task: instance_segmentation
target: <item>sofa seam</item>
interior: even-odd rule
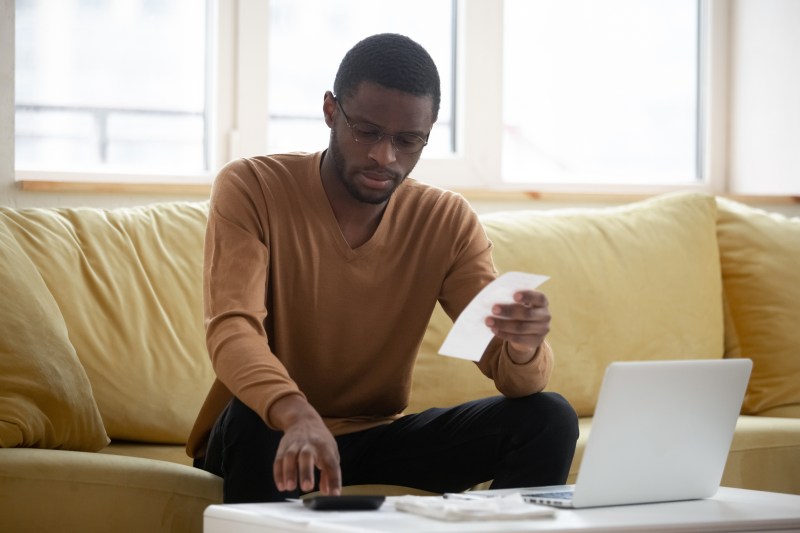
[[[789,450],[797,448],[800,448],[800,441],[799,443],[792,445],[769,446],[765,446],[731,449],[729,455],[733,453],[742,452],[746,452],[762,450],[779,450],[784,449]]]
[[[117,487],[130,488],[163,494],[187,496],[187,497],[200,498],[213,502],[218,501],[211,498],[207,498],[203,496],[199,496],[193,495],[185,491],[171,491],[160,488],[147,487],[136,484],[127,484],[92,481],[79,481],[64,479],[54,480],[51,478],[35,478],[23,476],[9,475],[0,474],[0,479],[4,479],[26,481],[37,481],[48,482],[59,481],[67,483],[75,483],[101,487]]]

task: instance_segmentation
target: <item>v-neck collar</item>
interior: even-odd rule
[[[356,248],[352,248],[345,238],[323,186],[320,168],[321,161],[325,151],[316,153],[312,161],[313,171],[309,173],[311,177],[310,183],[311,197],[318,212],[322,223],[327,229],[331,238],[340,254],[348,261],[354,260],[367,255],[385,240],[388,226],[387,221],[393,214],[395,202],[395,197],[404,184],[403,182],[389,199],[381,219],[375,231],[368,241]]]

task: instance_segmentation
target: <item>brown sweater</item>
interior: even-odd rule
[[[478,291],[497,276],[491,258],[491,246],[474,212],[462,196],[408,179],[396,190],[372,239],[356,249],[350,249],[340,230],[321,183],[319,168],[322,154],[297,154],[237,160],[224,167],[214,184],[205,243],[204,296],[207,345],[217,377],[200,412],[186,448],[191,457],[203,456],[209,431],[232,394],[255,411],[271,427],[270,408],[276,400],[291,394],[305,397],[318,412],[334,435],[361,430],[396,419],[407,406],[414,363],[421,340],[437,299],[451,318],[456,318]],[[499,391],[509,397],[526,395],[544,389],[551,368],[552,354],[545,344],[530,363],[518,366],[509,359],[504,343],[493,340],[478,367],[494,381]]]

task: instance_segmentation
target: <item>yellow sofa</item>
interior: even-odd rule
[[[179,202],[120,209],[0,209],[0,514],[2,531],[202,531],[202,509],[221,500],[221,479],[191,467],[182,446],[213,376],[204,345],[201,297],[202,244],[208,203]],[[722,483],[729,486],[800,493],[800,222],[702,194],[675,194],[614,208],[492,213],[480,217],[494,245],[498,270],[524,270],[552,276],[541,289],[548,294],[554,318],[550,337],[558,363],[549,389],[564,393],[581,416],[582,433],[571,477],[574,481],[603,371],[611,360],[750,357],[755,366]],[[408,412],[495,393],[493,386],[470,362],[435,355],[451,323],[437,308],[422,343]]]

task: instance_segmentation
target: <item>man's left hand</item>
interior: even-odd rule
[[[492,309],[493,316],[487,317],[485,323],[496,336],[508,342],[509,352],[510,357],[518,364],[524,364],[532,359],[550,329],[551,316],[548,307],[548,301],[545,295],[539,291],[526,290],[515,292],[514,297],[515,302],[511,304],[495,304]]]

